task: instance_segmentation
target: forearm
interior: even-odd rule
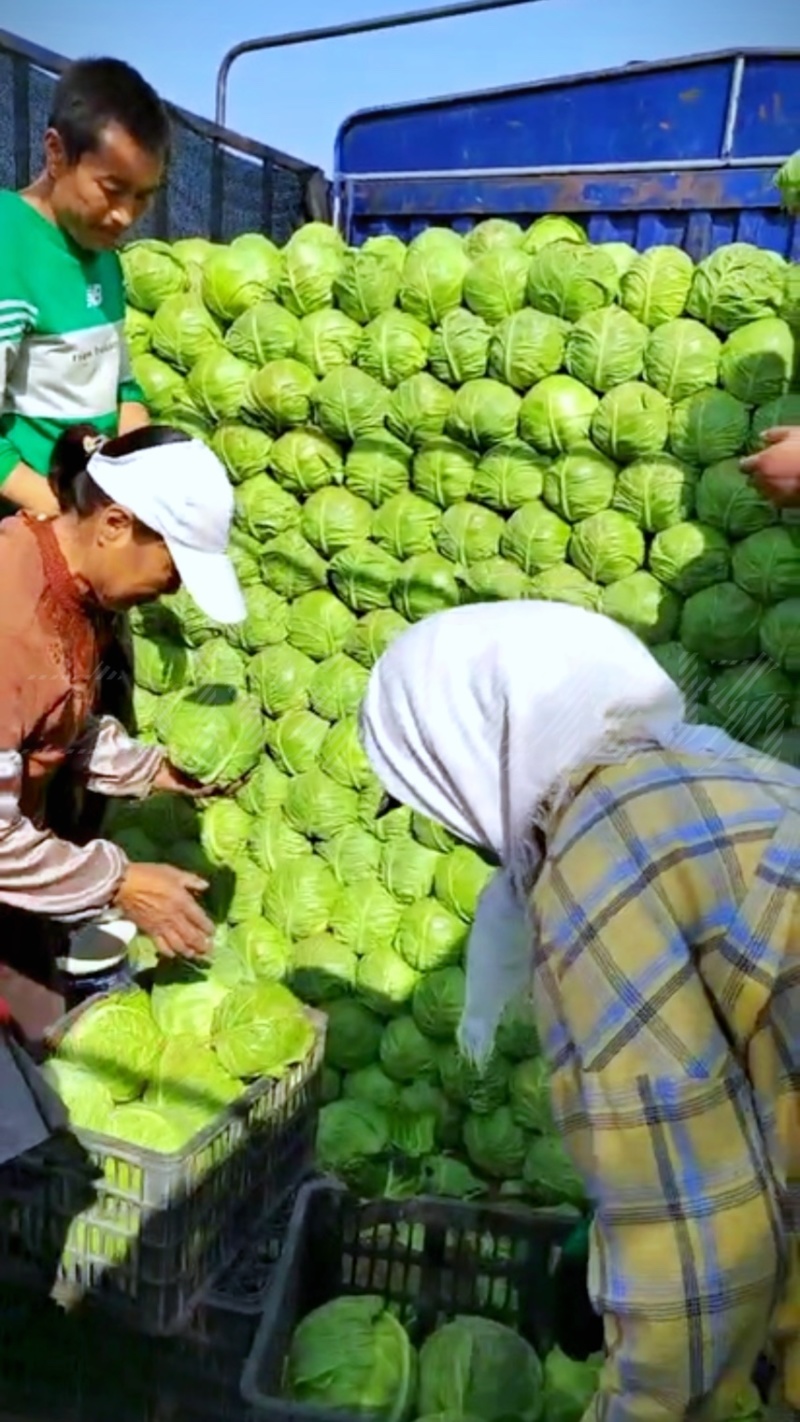
[[[22,463],[18,463],[0,484],[0,496],[20,508],[36,514],[55,516],[59,511],[58,502],[47,479]]]
[[[151,423],[149,411],[141,401],[127,400],[123,399],[120,404],[119,413],[118,432],[120,436],[127,434],[136,429],[147,426]]]
[[[0,901],[15,908],[69,922],[80,922],[95,916],[111,905],[124,874],[127,861],[121,851],[109,842],[98,840],[82,847],[70,844],[35,826],[20,813],[18,798],[22,769],[21,758],[17,752],[3,752],[0,756]]]
[[[164,752],[157,746],[147,745],[130,737],[118,721],[109,715],[92,720],[73,753],[73,765],[92,792],[110,797],[143,798],[149,794],[164,763]]]

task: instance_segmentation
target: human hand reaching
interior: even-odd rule
[[[166,957],[204,958],[210,953],[214,925],[195,899],[208,888],[207,882],[195,875],[165,864],[128,863],[113,904],[146,935],[152,939],[160,955]]]
[[[800,426],[794,427],[778,427],[767,430],[762,437],[766,448],[740,461],[742,470],[752,475],[756,484],[764,495],[780,506],[790,506],[800,504]]]
[[[153,791],[178,793],[191,798],[202,799],[235,795],[245,782],[246,776],[234,783],[221,786],[201,783],[193,780],[165,761],[158,772],[153,782]]]
[[[209,788],[192,779],[184,774],[165,760],[156,774],[152,787],[154,792],[169,792],[181,794],[188,797],[197,798],[210,794]]]

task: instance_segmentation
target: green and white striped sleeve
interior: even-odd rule
[[[0,276],[0,486],[20,463],[20,455],[14,445],[3,436],[3,416],[8,404],[6,396],[13,366],[19,357],[23,342],[28,334],[34,329],[38,315],[38,309],[22,295],[13,278],[13,271],[3,262],[4,270]]]

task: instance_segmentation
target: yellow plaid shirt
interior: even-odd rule
[[[782,1401],[800,1409],[800,1276],[795,1261],[800,1218],[800,775],[762,756],[724,761],[651,749],[622,764],[580,774],[550,833],[546,864],[530,898],[537,934],[534,991],[545,1047],[552,1066],[554,1112],[596,1207],[589,1280],[593,1301],[605,1319],[608,1360],[591,1416],[609,1422],[662,1422],[687,1416],[728,1420],[748,1385],[757,1356],[769,1343],[782,1380]]]

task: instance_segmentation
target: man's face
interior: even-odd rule
[[[110,250],[126,240],[130,228],[144,214],[160,184],[164,173],[165,157],[144,151],[123,128],[113,123],[105,129],[96,148],[83,154],[75,164],[69,164],[60,136],[53,130],[48,131],[45,139],[47,171],[52,183],[52,207],[57,222],[79,246],[92,251]]]

